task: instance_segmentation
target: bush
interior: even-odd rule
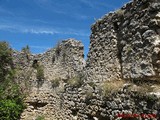
[[[0,82],[1,82],[5,80],[6,75],[8,75],[13,67],[12,52],[11,48],[10,48],[8,43],[6,42],[0,42],[0,63],[1,61],[0,68]]]
[[[52,85],[53,88],[58,87],[60,83],[59,84],[60,78],[57,78],[51,81]]]
[[[23,106],[18,103],[14,100],[7,99],[5,100],[0,100],[0,120],[18,120],[22,111],[23,111]]]
[[[123,87],[124,83],[124,81],[122,80],[118,80],[114,81],[105,81],[102,85],[102,89],[103,93],[102,91],[103,96],[108,96],[112,94],[113,93],[118,92],[119,89]]]
[[[60,55],[61,49],[60,42],[58,42],[55,50],[56,56],[59,56]]]
[[[37,68],[37,72],[36,76],[38,80],[43,80],[44,78],[44,69],[42,65],[41,65],[37,66],[36,70]]]
[[[45,120],[45,117],[43,116],[39,116],[34,120]]]
[[[93,99],[93,91],[92,90],[88,90],[88,92],[87,90],[85,94],[86,94],[85,100],[86,104],[90,104],[91,101],[89,100]]]
[[[30,48],[27,44],[27,46],[22,48],[22,51],[25,55],[28,61],[29,61],[30,57],[29,59],[30,55],[31,51],[30,53]]]
[[[23,47],[21,51],[27,54],[30,54],[30,47],[28,45],[25,47]]]
[[[19,88],[18,84],[16,84],[15,80],[14,80],[16,72],[16,71],[13,66],[12,53],[12,52],[11,48],[10,48],[8,43],[4,42],[0,42],[0,62],[1,60],[0,69],[0,120],[18,120],[20,117],[20,115],[24,108],[23,99],[24,97],[20,91]]]
[[[71,77],[68,81],[68,84],[72,86],[73,87],[80,87],[83,83],[83,78],[82,80],[81,76],[77,76],[72,78]]]
[[[88,84],[93,88],[97,87],[95,86],[97,85],[93,82],[89,82]]]
[[[2,84],[1,82],[0,89],[0,120],[18,120],[20,116],[21,113],[25,107],[24,103],[23,102],[23,98],[26,96],[22,95],[22,94],[19,89],[19,86],[14,82],[9,79],[5,80]]]

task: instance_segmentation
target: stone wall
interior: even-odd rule
[[[26,56],[26,54],[15,52],[14,56],[16,65],[20,66],[25,75],[19,77],[18,79],[24,80],[24,76],[28,76],[32,86],[29,95],[26,99],[27,107],[21,115],[21,120],[34,120],[39,115],[44,115],[47,120],[59,119],[63,120],[119,120],[123,118],[117,117],[118,113],[133,114],[139,114],[143,113],[148,114],[156,114],[158,120],[159,110],[159,97],[160,89],[159,84],[148,83],[154,90],[149,92],[144,90],[147,86],[137,84],[125,82],[116,92],[109,91],[108,95],[104,95],[104,91],[103,87],[95,83],[105,82],[105,81],[109,82],[115,81],[115,86],[112,90],[116,89],[119,79],[137,79],[143,81],[144,78],[149,80],[154,79],[159,79],[160,65],[159,67],[160,44],[159,46],[160,38],[160,4],[159,0],[134,0],[115,12],[114,13],[110,13],[99,20],[91,27],[92,31],[90,45],[90,49],[86,63],[83,58],[83,45],[76,40],[70,39],[59,44],[55,49],[51,49],[42,54]],[[36,70],[32,69],[32,65],[35,60],[44,66],[45,79],[39,87],[36,77]],[[75,77],[80,73],[83,71],[86,76],[81,86],[72,86],[65,80]],[[50,81],[60,77],[61,79],[59,87],[52,87],[52,82]],[[107,85],[107,89],[111,88]],[[136,118],[140,120],[142,118]],[[149,120],[151,118],[145,118]]]
[[[149,79],[157,79],[160,77],[159,74],[160,69],[159,65],[160,35],[160,2],[157,0],[135,0],[127,4],[123,7],[113,13],[110,13],[99,20],[94,24],[93,24],[91,29],[92,31],[90,44],[90,48],[88,56],[88,59],[86,63],[87,79],[93,81],[97,82],[109,80],[122,79],[140,79],[144,78]]]
[[[149,94],[148,92],[148,95],[144,94],[140,94],[138,90],[132,88],[138,88],[138,86],[129,84],[127,83],[128,84],[124,84],[122,88],[117,92],[109,94],[105,96],[102,95],[101,90],[98,86],[94,88],[88,85],[84,86],[80,88],[74,88],[70,86],[66,86],[65,89],[66,89],[64,94],[63,92],[62,102],[63,100],[63,106],[71,111],[70,115],[71,114],[72,118],[76,118],[76,120],[121,120],[126,119],[118,116],[118,114],[131,114],[129,115],[137,114],[139,115],[144,114],[146,115],[146,120],[150,120],[151,117],[147,117],[150,114],[154,115],[157,117],[152,117],[151,119],[155,120],[159,119],[159,114],[158,112],[159,108],[159,104],[157,96]],[[140,116],[142,117],[125,118],[127,119],[132,120],[142,120],[140,119],[145,117]]]
[[[27,54],[23,52],[17,52],[15,51],[13,55],[15,65],[20,67],[19,68],[22,70],[28,71],[26,70],[28,69],[33,69],[32,66],[34,62],[35,61],[44,66],[44,73],[46,81],[47,80],[53,80],[57,78],[66,79],[72,77],[77,76],[82,69],[84,68],[85,64],[84,55],[83,51],[84,47],[81,42],[74,39],[67,39],[69,40],[65,40],[58,44],[56,47],[49,50],[44,53],[40,54]],[[32,79],[32,80],[36,79],[34,75]]]
[[[72,115],[72,111],[66,108],[67,107],[62,108],[62,98],[60,95],[61,91],[63,91],[64,82],[65,80],[79,75],[85,65],[84,55],[83,50],[84,48],[81,42],[74,39],[70,39],[66,40],[61,41],[63,42],[58,43],[56,47],[49,50],[41,54],[33,54],[27,53],[24,51],[20,52],[16,51],[13,51],[13,59],[15,67],[17,70],[17,81],[20,86],[21,91],[26,94],[28,94],[27,98],[25,100],[27,107],[23,112],[21,116],[21,120],[34,120],[39,116],[45,116],[45,120],[57,120],[55,119],[64,120],[69,120],[73,119]],[[37,70],[32,66],[35,62],[43,66],[44,72],[44,79],[42,80],[38,80],[36,76],[37,72]],[[60,87],[57,88],[57,89],[52,86],[52,81],[56,79],[59,79]]]

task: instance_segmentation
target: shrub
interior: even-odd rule
[[[93,97],[93,91],[92,90],[88,90],[87,92],[86,90],[86,95],[85,100],[86,104],[90,104],[91,101],[90,101]]]
[[[0,42],[0,63],[1,61],[0,66],[0,82],[4,81],[6,76],[7,75],[8,75],[13,67],[13,65],[12,52],[11,48],[10,48],[8,43],[6,42]]]
[[[58,41],[55,52],[57,57],[58,55],[59,57],[61,50],[60,41],[59,43]]]
[[[93,82],[89,82],[88,84],[93,88],[97,87],[95,86],[97,85]]]
[[[83,83],[83,78],[82,80],[81,76],[77,76],[72,78],[71,77],[68,81],[68,84],[72,86],[73,87],[80,87]]]
[[[113,81],[105,81],[102,85],[102,92],[103,96],[108,96],[112,94],[113,93],[118,92],[119,89],[123,87],[124,83],[124,81],[122,80],[117,80]]]
[[[0,119],[3,120],[15,120],[19,119],[20,115],[23,110],[23,106],[18,103],[14,100],[7,99],[5,100],[0,100]]]
[[[30,53],[30,48],[27,44],[27,46],[22,48],[22,52],[26,54],[25,55],[28,61],[30,58],[29,58],[31,51]]]
[[[25,48],[24,46],[21,51],[27,54],[30,54],[30,48],[27,44]]]
[[[9,79],[5,80],[2,84],[1,82],[0,89],[0,120],[15,120],[19,119],[21,113],[25,107],[25,106],[23,102],[24,97],[25,97],[20,91],[19,87],[15,82],[10,80],[11,79]],[[7,119],[2,119],[5,118]]]
[[[60,82],[60,78],[57,78],[51,81],[52,85],[53,88],[58,87],[60,83],[58,82]]]
[[[16,71],[13,66],[12,52],[11,48],[10,48],[8,43],[4,42],[0,42],[0,62],[1,60],[0,69],[0,120],[18,120],[20,116],[20,115],[24,108],[23,99],[24,97],[20,91],[19,88],[18,84],[16,84],[15,80],[14,82]]]
[[[37,72],[36,76],[38,80],[43,80],[44,78],[44,69],[42,65],[38,65],[36,69],[37,71]]]
[[[34,120],[45,120],[45,117],[43,116],[39,116]]]

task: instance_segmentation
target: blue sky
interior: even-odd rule
[[[85,55],[87,54],[89,45],[90,27],[95,21],[95,20],[100,18],[109,12],[117,9],[121,7],[130,0],[0,0],[0,41],[4,40],[9,42],[12,47],[17,50],[21,50],[22,47],[29,45],[33,53],[40,53],[56,45],[57,41],[62,40],[69,38],[74,38],[78,40],[81,40],[85,47]]]

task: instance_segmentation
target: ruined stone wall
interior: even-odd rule
[[[117,40],[117,33],[112,23],[113,19],[113,14],[110,14],[110,15],[101,20],[97,21],[95,25],[92,26],[92,33],[90,37],[90,48],[88,56],[88,59],[86,64],[86,68],[88,76],[87,80],[101,81],[105,81],[107,80],[120,78],[121,72],[121,68],[118,57]]]
[[[21,70],[27,71],[27,69],[33,69],[32,66],[34,62],[35,61],[36,61],[44,67],[44,71],[45,79],[48,80],[53,80],[57,78],[66,79],[72,77],[77,76],[82,69],[84,68],[85,64],[84,55],[83,51],[84,47],[81,42],[74,39],[69,39],[63,41],[56,46],[56,48],[53,48],[45,52],[46,53],[31,55],[33,54],[27,54],[27,55],[23,52],[14,52],[13,56],[15,65],[20,67]],[[34,75],[32,80],[36,79]]]
[[[152,92],[145,91],[146,86],[129,83],[124,83],[120,89],[116,92],[112,92],[112,90],[106,95],[103,94],[104,88],[95,83],[103,81],[125,79],[136,79],[143,80],[144,78],[149,79],[155,79],[159,78],[159,56],[160,28],[159,30],[160,22],[159,18],[160,4],[159,0],[134,0],[115,12],[114,13],[110,13],[99,20],[92,26],[92,30],[89,53],[85,68],[84,67],[85,63],[83,59],[83,46],[80,42],[70,39],[61,43],[58,48],[49,50],[43,54],[35,55],[31,55],[29,65],[21,63],[23,67],[27,66],[31,66],[34,60],[38,60],[44,67],[46,79],[40,87],[36,87],[37,83],[35,78],[32,79],[34,84],[33,85],[31,93],[26,99],[27,107],[22,114],[21,119],[24,120],[34,119],[39,115],[44,115],[49,120],[55,119],[70,120],[119,120],[124,118],[117,117],[118,113],[133,114],[139,114],[143,113],[148,114],[156,114],[158,120],[159,112],[159,97],[160,89],[159,84],[153,84],[149,83],[149,86],[154,89]],[[73,86],[63,80],[60,83],[59,87],[53,88],[51,82],[46,80],[50,80],[60,77],[63,79],[76,76],[84,68],[86,78],[83,82],[82,86],[78,87]],[[37,72],[33,70],[33,75]],[[114,85],[118,84],[117,80]],[[107,90],[111,87],[108,85]],[[59,91],[62,87],[63,91]],[[19,59],[19,54],[16,59]],[[136,118],[140,120],[142,118]],[[145,118],[149,120],[151,118]],[[58,49],[58,53],[56,49]]]
[[[159,33],[160,27],[160,1],[156,0],[148,0],[142,1],[138,0],[140,1],[135,1],[132,3],[127,4],[122,10],[124,9],[123,19],[119,26],[118,27],[118,31],[120,43],[119,44],[121,52],[122,70],[123,78],[135,78],[133,79],[140,78],[144,78],[149,79],[149,77],[156,78],[160,78],[160,69],[159,62],[158,62],[160,58],[159,54],[160,50],[160,31]]]
[[[75,88],[68,86],[65,87],[66,89],[64,94],[63,95],[62,99],[63,103],[63,107],[67,108],[72,111],[70,113],[72,117],[77,118],[74,120],[122,120],[126,118],[118,117],[118,114],[129,114],[131,115],[136,114],[140,115],[141,114],[146,114],[146,118],[146,120],[150,120],[149,116],[148,118],[147,116],[150,114],[154,114],[157,116],[152,118],[154,120],[158,120],[159,118],[159,114],[158,112],[159,108],[159,104],[157,96],[152,95],[151,96],[149,92],[148,95],[143,94],[139,94],[139,92],[135,89],[130,89],[131,84],[124,84],[123,88],[119,90],[119,91],[109,95],[104,96],[101,94],[101,90],[97,87],[94,88],[88,85],[87,86],[83,86],[80,88]],[[137,117],[129,118],[127,119],[131,120],[142,120],[140,119],[145,117],[140,116],[142,117],[136,118]]]
[[[119,79],[121,78],[125,79],[129,79],[133,78],[134,79],[145,78],[149,79],[152,78],[156,79],[160,77],[159,74],[160,69],[159,66],[160,34],[160,1],[156,0],[135,0],[127,4],[123,7],[113,13],[110,13],[99,20],[93,25],[91,29],[92,31],[90,45],[90,50],[88,55],[88,59],[86,63],[87,79],[99,82],[102,81]]]
[[[25,100],[27,107],[23,112],[21,116],[21,120],[34,120],[39,116],[45,116],[45,120],[54,120],[58,119],[65,120],[71,120],[73,119],[72,115],[72,111],[66,108],[67,107],[62,108],[62,98],[59,94],[63,89],[64,85],[63,81],[72,77],[78,76],[80,72],[81,72],[85,65],[84,55],[83,51],[84,47],[81,42],[74,39],[69,39],[61,42],[54,48],[51,49],[41,54],[31,54],[23,52],[13,51],[13,59],[15,67],[17,70],[17,74],[16,78],[22,92],[28,95],[26,99]],[[37,71],[33,66],[34,62],[37,62],[38,64],[43,66],[44,72],[44,80],[38,80],[36,77]],[[52,86],[52,81],[56,79],[58,78],[59,80],[60,85],[57,89]]]

